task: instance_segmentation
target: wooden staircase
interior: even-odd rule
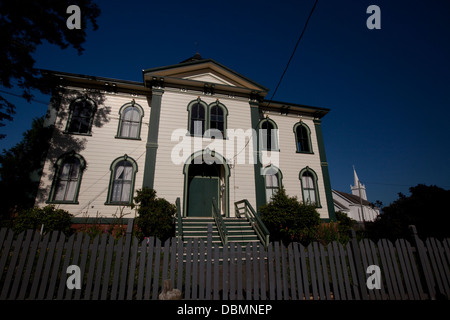
[[[183,237],[183,240],[194,238],[201,238],[206,240],[208,235],[208,224],[212,224],[212,242],[222,245],[222,242],[215,222],[213,218],[181,218],[182,224],[181,228]],[[241,245],[245,245],[250,242],[260,242],[256,233],[247,219],[243,218],[223,218],[224,223],[228,232],[228,242],[233,242]],[[177,225],[176,230],[180,230]],[[176,236],[179,236],[178,231]]]

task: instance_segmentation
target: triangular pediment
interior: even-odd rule
[[[218,85],[228,87],[243,88],[248,90],[252,90],[260,92],[268,92],[267,88],[224,66],[211,59],[201,59],[203,60],[192,61],[180,63],[180,64],[143,70],[144,80],[150,80],[154,77],[163,77],[165,83],[170,80],[181,80],[198,83],[198,85],[202,85],[205,83]]]

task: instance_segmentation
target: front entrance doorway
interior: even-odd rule
[[[189,166],[188,181],[188,197],[187,208],[188,206],[187,215],[189,217],[212,217],[212,199],[214,198],[216,202],[217,208],[220,208],[220,169],[217,164],[207,164],[203,162],[202,164],[192,164]]]
[[[186,161],[183,169],[184,177],[184,194],[183,199],[184,217],[213,217],[213,207],[212,202],[214,198],[219,214],[229,217],[229,185],[230,169],[226,162],[225,158],[217,152],[206,149],[193,153]]]

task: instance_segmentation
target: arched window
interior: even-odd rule
[[[317,179],[317,175],[311,168],[307,167],[300,172],[299,177],[301,184],[302,194],[304,203],[316,206],[316,207],[320,207],[320,201],[318,192]]]
[[[274,166],[271,165],[263,169],[263,173],[265,180],[266,198],[266,202],[270,202],[275,194],[279,191],[281,185],[282,175],[280,170]]]
[[[260,146],[261,150],[270,151],[279,151],[278,144],[278,128],[276,124],[272,119],[266,118],[261,121],[259,125],[260,130]]]
[[[117,137],[119,138],[140,139],[140,135],[142,119],[144,113],[141,106],[133,102],[126,104],[119,110],[120,116],[119,125]]]
[[[81,134],[90,134],[94,116],[95,115],[96,107],[95,103],[91,99],[85,98],[80,98],[73,101],[70,107],[68,122],[66,128],[66,132],[70,133]]]
[[[226,107],[222,104],[217,101],[209,105],[210,109],[209,115],[210,113],[209,129],[221,131],[219,132],[221,133],[223,138],[226,138],[227,120],[228,111]]]
[[[60,156],[55,165],[55,174],[54,179],[50,193],[49,203],[69,203],[78,204],[77,200],[83,169],[84,171],[86,165],[83,157],[73,152]]]
[[[312,153],[312,148],[310,135],[310,131],[309,127],[305,124],[301,122],[299,122],[294,125],[294,130],[296,142],[296,148],[297,152],[302,153]]]
[[[134,185],[135,175],[137,171],[137,165],[135,161],[131,158],[126,155],[117,159],[112,162],[110,170],[111,172],[110,184],[108,194],[107,204],[126,205],[131,203],[133,198],[134,190]]]
[[[207,105],[199,99],[193,101],[188,105],[189,119],[188,126],[188,130],[191,135],[198,136],[203,136],[206,129],[206,121]]]

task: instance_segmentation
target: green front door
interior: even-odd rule
[[[188,217],[212,217],[212,199],[215,198],[216,200],[217,206],[219,209],[219,177],[213,177],[197,176],[190,179],[188,194]]]

